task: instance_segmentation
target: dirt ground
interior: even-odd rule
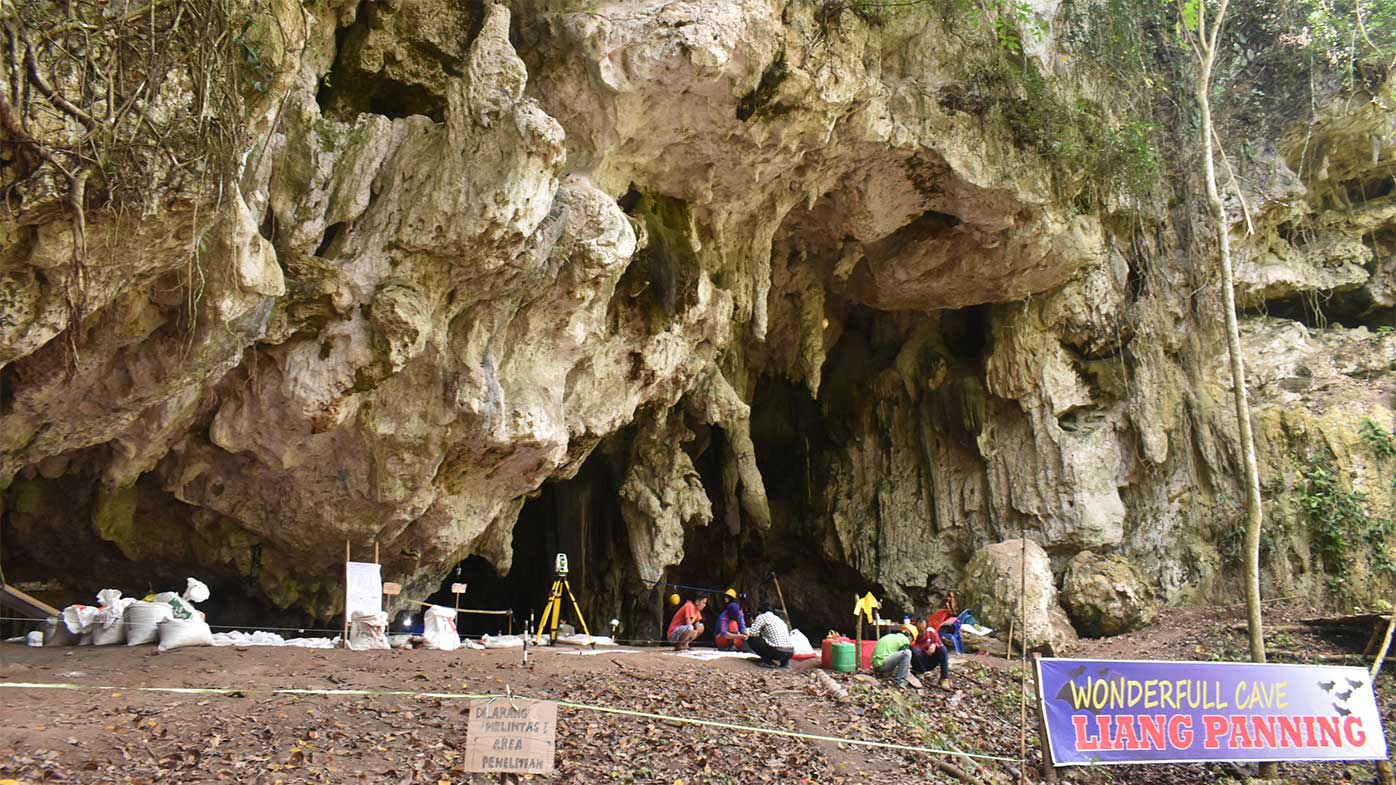
[[[291,695],[270,693],[277,688],[424,692],[503,693],[851,739],[863,739],[1016,759],[1003,762],[801,739],[566,707],[558,711],[557,772],[537,780],[564,783],[804,783],[1013,782],[1040,777],[1033,703],[1027,703],[1025,736],[1019,663],[1005,660],[996,642],[997,655],[978,653],[955,659],[952,689],[896,690],[858,678],[834,676],[849,695],[842,700],[823,689],[813,661],[782,670],[762,670],[746,659],[693,660],[657,650],[584,654],[572,649],[531,649],[527,668],[517,650],[357,652],[287,648],[190,648],[159,654],[151,647],[53,648],[0,647],[0,682],[73,683],[102,689],[0,689],[0,781],[106,783],[485,783],[501,778],[463,772],[468,700],[414,695]],[[1086,641],[1069,655],[1082,657],[1219,660],[1245,658],[1239,610],[1174,612],[1146,631],[1101,641]],[[1064,781],[1091,785],[1127,781],[1134,785],[1211,783],[1239,774],[1234,767],[1169,765],[1062,770]],[[1366,642],[1285,628],[1270,636],[1272,650],[1335,657]],[[1374,782],[1371,764],[1286,765],[1281,772],[1296,783]],[[1392,678],[1385,674],[1377,684],[1389,738],[1396,707]],[[143,692],[140,687],[216,687],[239,690],[232,695]],[[1278,629],[1307,614],[1303,609],[1272,609],[1267,621]],[[1027,749],[1027,771],[1019,772],[1019,749]]]

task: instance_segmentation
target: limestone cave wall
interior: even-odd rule
[[[849,592],[871,587],[908,611],[957,586],[971,557],[987,545],[1023,535],[1042,544],[1057,574],[1081,551],[1118,554],[1138,565],[1159,597],[1175,604],[1230,596],[1238,570],[1239,464],[1211,243],[1197,204],[1193,118],[1182,100],[1151,102],[1159,157],[1143,191],[1118,176],[1130,161],[1106,157],[1097,170],[1050,150],[1068,130],[1098,151],[1133,133],[1111,82],[1072,36],[1067,4],[1033,2],[1041,27],[1010,57],[988,31],[938,8],[882,13],[822,0],[552,2],[268,0],[250,4],[268,29],[259,88],[242,105],[243,143],[228,179],[166,182],[140,211],[84,204],[82,225],[48,159],[23,154],[26,133],[81,136],[82,120],[0,84],[18,125],[6,125],[0,263],[0,475],[4,567],[10,580],[58,578],[82,590],[200,574],[234,593],[321,618],[337,612],[342,546],[380,547],[386,569],[415,598],[435,593],[461,563],[536,576],[546,548],[571,550],[593,627],[615,614],[635,628],[654,623],[661,579],[765,593],[769,571],[779,572],[791,607],[834,625]],[[1396,154],[1387,84],[1323,84],[1300,102],[1276,102],[1258,123],[1243,101],[1223,109],[1223,130],[1248,129],[1245,155],[1230,143],[1239,195],[1229,213],[1267,503],[1266,590],[1363,602],[1391,593],[1392,441],[1396,351],[1396,201],[1389,162]],[[1355,545],[1336,560],[1333,526],[1315,524],[1314,467],[1328,467],[1337,493],[1367,513],[1337,525]],[[193,109],[200,92],[174,77],[148,103],[167,112]],[[1044,106],[1068,107],[1094,124],[1057,127]],[[1165,57],[1155,63],[1161,85],[1180,67]]]

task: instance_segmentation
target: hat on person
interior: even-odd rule
[[[909,623],[902,626],[901,631],[910,637],[914,640],[919,636],[919,630],[912,624]]]
[[[729,588],[724,592],[724,596],[734,600],[737,599],[738,595],[734,588]]]

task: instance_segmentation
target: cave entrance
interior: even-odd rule
[[[566,553],[569,561],[569,583],[592,634],[609,635],[609,622],[619,607],[621,583],[629,561],[629,544],[615,491],[617,486],[615,458],[599,449],[588,458],[573,478],[546,482],[536,496],[525,501],[513,531],[512,562],[507,574],[500,575],[486,559],[473,555],[457,565],[429,601],[452,608],[456,600],[449,590],[454,582],[468,583],[467,592],[460,597],[461,608],[489,610],[513,609],[513,633],[521,635],[526,621],[541,617],[555,574],[555,554]],[[470,636],[503,634],[508,629],[508,619],[504,616],[461,613],[457,622],[460,633]],[[561,618],[582,630],[570,602],[565,597]]]

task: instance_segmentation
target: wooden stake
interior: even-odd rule
[[[1057,781],[1057,771],[1052,761],[1044,708],[1041,693],[1040,680],[1039,676],[1038,683],[1037,707],[1039,718],[1039,736],[1041,748],[1042,764],[1042,773],[1048,785],[1055,785]],[[1040,654],[1035,652],[1032,654],[1034,675],[1039,672],[1038,665]]]
[[[862,672],[862,643],[863,615],[860,611],[857,618],[857,632],[856,630],[857,639],[855,651],[855,672]]]
[[[1396,613],[1393,613],[1387,625],[1383,642],[1369,671],[1372,687],[1375,691],[1375,683],[1385,658],[1390,648],[1393,636],[1393,632],[1396,628]],[[1393,785],[1396,781],[1396,774],[1393,774],[1393,768],[1390,760],[1378,761],[1376,767],[1379,781],[1384,785]]]
[[[349,615],[348,598],[348,584],[349,578],[348,574],[350,557],[350,542],[346,538],[345,549],[345,563],[344,568],[345,580],[344,599],[345,597],[344,618],[344,622],[342,640],[342,646],[348,648]]]
[[[379,544],[375,539],[374,544],[374,564],[380,564],[379,553]]]
[[[786,606],[778,579],[773,571],[770,576],[774,584],[778,597],[787,625],[793,627],[788,610]]]

